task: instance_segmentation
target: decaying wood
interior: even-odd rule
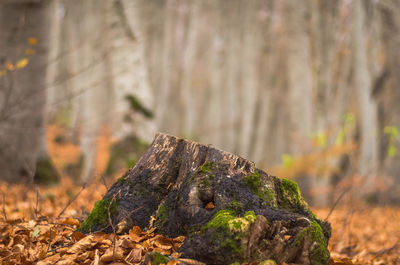
[[[209,264],[229,264],[235,261],[274,259],[278,264],[282,262],[304,264],[326,264],[330,258],[327,246],[330,235],[330,223],[321,221],[315,217],[302,197],[297,185],[291,181],[274,177],[255,167],[254,163],[238,156],[206,145],[164,134],[158,133],[147,151],[138,162],[136,166],[131,169],[112,186],[105,196],[104,200],[115,198],[116,209],[112,217],[112,224],[119,227],[118,231],[125,232],[134,225],[139,225],[143,230],[154,224],[158,232],[171,237],[185,235],[186,239],[180,250],[185,258],[193,259]],[[88,232],[102,230],[110,230],[110,222],[93,221],[93,217],[89,216],[88,220],[82,224],[81,231]]]

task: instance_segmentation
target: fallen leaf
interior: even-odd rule
[[[15,68],[13,64],[11,62],[7,61],[5,64],[6,68],[10,71],[13,71]]]
[[[36,45],[38,42],[37,38],[31,37],[28,39],[29,44],[32,45]]]
[[[105,254],[104,254],[100,257],[100,261],[104,263],[108,263],[114,260],[122,260],[123,258],[122,251],[120,248],[116,248],[114,253],[113,248],[110,248],[106,250]]]
[[[79,227],[80,226],[80,222],[77,219],[69,217],[65,219],[61,222],[64,224],[67,224],[73,226]]]
[[[21,69],[27,66],[29,62],[30,61],[26,58],[24,58],[20,60],[16,63],[16,68],[19,69]]]
[[[213,202],[211,202],[207,203],[207,205],[205,207],[206,210],[211,210],[215,208],[215,204],[214,206]]]
[[[25,52],[26,55],[31,55],[35,54],[35,51],[32,49],[26,49]]]

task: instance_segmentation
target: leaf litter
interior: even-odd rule
[[[83,189],[65,177],[60,186],[38,188],[19,184],[0,184],[0,192],[3,196],[0,218],[0,264],[8,265],[15,264],[36,264],[40,265],[55,264],[92,264],[96,265],[107,264],[140,264],[146,260],[146,254],[156,251],[169,257],[168,265],[179,264],[189,264],[200,265],[204,263],[188,259],[181,259],[178,250],[184,241],[184,237],[168,238],[156,233],[154,228],[144,232],[139,226],[133,226],[127,234],[117,235],[98,232],[86,235],[76,230],[88,214],[96,201],[102,198],[107,189],[99,181]],[[331,258],[330,265],[374,264],[400,264],[400,222],[400,209],[395,207],[373,207],[361,204],[359,205],[343,205],[334,210],[329,220],[332,224],[333,231],[330,243]],[[323,217],[329,213],[329,208],[313,209],[318,216]],[[246,263],[255,265],[259,262]],[[80,192],[79,196],[74,195]]]

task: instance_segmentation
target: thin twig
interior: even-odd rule
[[[35,212],[35,219],[37,219],[38,214],[39,210],[38,212],[39,198],[39,189],[37,186],[36,191],[36,197]]]
[[[5,195],[3,192],[3,204],[2,208],[3,214],[5,221],[6,222],[8,222],[7,215],[5,209]]]
[[[108,192],[108,187],[105,179],[103,174],[101,174],[101,178],[103,182],[103,184],[105,187]]]
[[[71,204],[71,203],[77,199],[77,198],[86,187],[87,183],[86,181],[82,186],[80,191],[72,198],[69,200],[67,204],[63,209],[58,215],[57,218],[59,218]]]
[[[340,195],[335,201],[330,210],[328,214],[324,220],[326,222],[329,218],[338,204],[346,193],[351,189],[349,188],[347,188],[347,189],[343,191]]]
[[[369,252],[374,255],[375,255],[375,258],[379,257],[385,254],[390,252],[399,247],[399,242],[396,242],[393,246],[379,250],[380,251],[375,251]]]

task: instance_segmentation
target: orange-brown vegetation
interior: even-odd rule
[[[101,199],[106,190],[102,182],[94,183],[84,189],[67,179],[63,179],[60,186],[45,188],[37,188],[24,185],[15,185],[1,184],[0,191],[5,200],[1,202],[0,243],[0,264],[36,264],[79,264],[105,264],[113,262],[113,250],[115,261],[124,264],[136,264],[143,259],[146,252],[153,250],[179,257],[176,251],[181,242],[183,238],[169,239],[156,234],[151,230],[143,233],[138,227],[133,227],[128,235],[119,235],[115,237],[115,251],[114,249],[114,234],[97,233],[90,235],[84,235],[78,232],[74,232],[93,206],[96,200]],[[392,207],[373,207],[361,204],[355,205],[342,205],[335,209],[328,219],[332,222],[333,232],[330,244],[330,249],[332,253],[332,264],[399,264],[400,241],[400,209]],[[329,212],[329,208],[314,209],[316,214],[321,218],[325,218]],[[68,206],[61,216],[57,217],[69,203],[79,192],[79,196]]]

